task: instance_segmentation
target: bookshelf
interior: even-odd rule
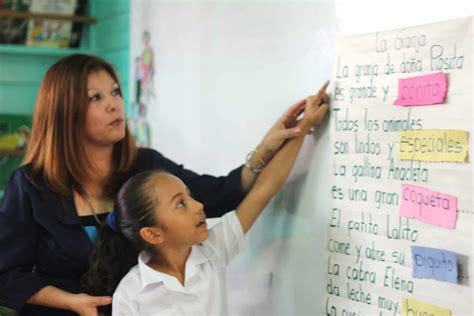
[[[46,56],[55,56],[60,57],[79,52],[87,54],[91,54],[95,51],[90,48],[57,48],[35,47],[23,45],[0,44],[0,54],[30,55],[35,56],[43,55]]]
[[[32,13],[33,12],[8,10],[0,9],[0,17],[5,17],[25,19],[43,19],[56,20],[69,21],[73,22],[78,23],[92,24],[97,22],[96,17],[84,16],[71,16],[56,14]]]
[[[68,21],[83,24],[80,45],[80,47],[74,48],[56,48],[48,47],[28,46],[26,43],[22,44],[14,44],[0,43],[0,57],[4,57],[8,58],[8,55],[44,56],[53,56],[60,57],[75,53],[82,53],[91,54],[95,52],[95,45],[93,32],[95,32],[95,25],[98,21],[96,17],[92,15],[95,10],[93,3],[89,3],[86,9],[88,15],[68,15],[45,13],[38,13],[26,11],[9,10],[5,9],[0,9],[0,18],[8,18],[29,20],[30,19]]]
[[[0,158],[13,156],[14,157],[23,157],[24,153],[25,155],[25,150],[23,149],[19,150],[11,151],[4,151],[0,150]]]

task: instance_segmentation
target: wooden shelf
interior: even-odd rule
[[[56,14],[44,13],[36,13],[25,11],[4,10],[0,9],[0,17],[20,18],[23,19],[46,19],[55,20],[70,21],[78,23],[93,24],[97,22],[96,17],[82,16],[72,16]]]
[[[4,151],[0,150],[0,158],[7,157],[23,157],[25,153],[25,150],[23,149],[17,149],[19,150],[9,151]]]
[[[6,44],[0,44],[0,54],[4,53],[5,54],[31,55],[56,56],[64,56],[76,53],[93,54],[93,51],[89,49],[79,48],[58,48],[38,47],[28,46],[20,44],[16,45]]]

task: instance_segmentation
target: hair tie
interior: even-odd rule
[[[116,222],[115,212],[113,209],[108,215],[106,219],[107,225],[115,232],[119,233],[120,231],[118,226]]]

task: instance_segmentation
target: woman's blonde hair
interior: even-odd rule
[[[81,184],[88,180],[95,171],[95,165],[85,148],[85,137],[84,132],[85,122],[89,101],[87,90],[87,83],[89,74],[102,70],[107,72],[119,85],[120,95],[123,96],[118,78],[112,66],[101,58],[82,54],[75,54],[66,57],[54,64],[47,72],[42,82],[37,98],[31,137],[23,164],[31,164],[28,178],[41,174],[48,185],[52,190],[64,196],[70,193],[72,188],[82,192]],[[111,197],[117,192],[123,181],[122,176],[130,170],[135,161],[137,149],[132,135],[127,126],[125,138],[114,145],[113,156],[113,170],[106,188],[105,194]]]

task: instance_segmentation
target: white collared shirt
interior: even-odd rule
[[[137,266],[133,267],[121,281],[113,296],[112,309],[112,315],[128,316],[135,315],[145,315],[149,316],[156,315],[164,316],[171,315],[185,315],[220,316],[227,315],[225,269],[229,261],[245,247],[245,236],[235,211],[225,214],[222,220],[210,229],[208,239],[201,244],[192,246],[191,252],[185,264],[185,282],[184,286],[173,276],[154,270],[146,264],[150,260],[143,251],[139,256]]]

